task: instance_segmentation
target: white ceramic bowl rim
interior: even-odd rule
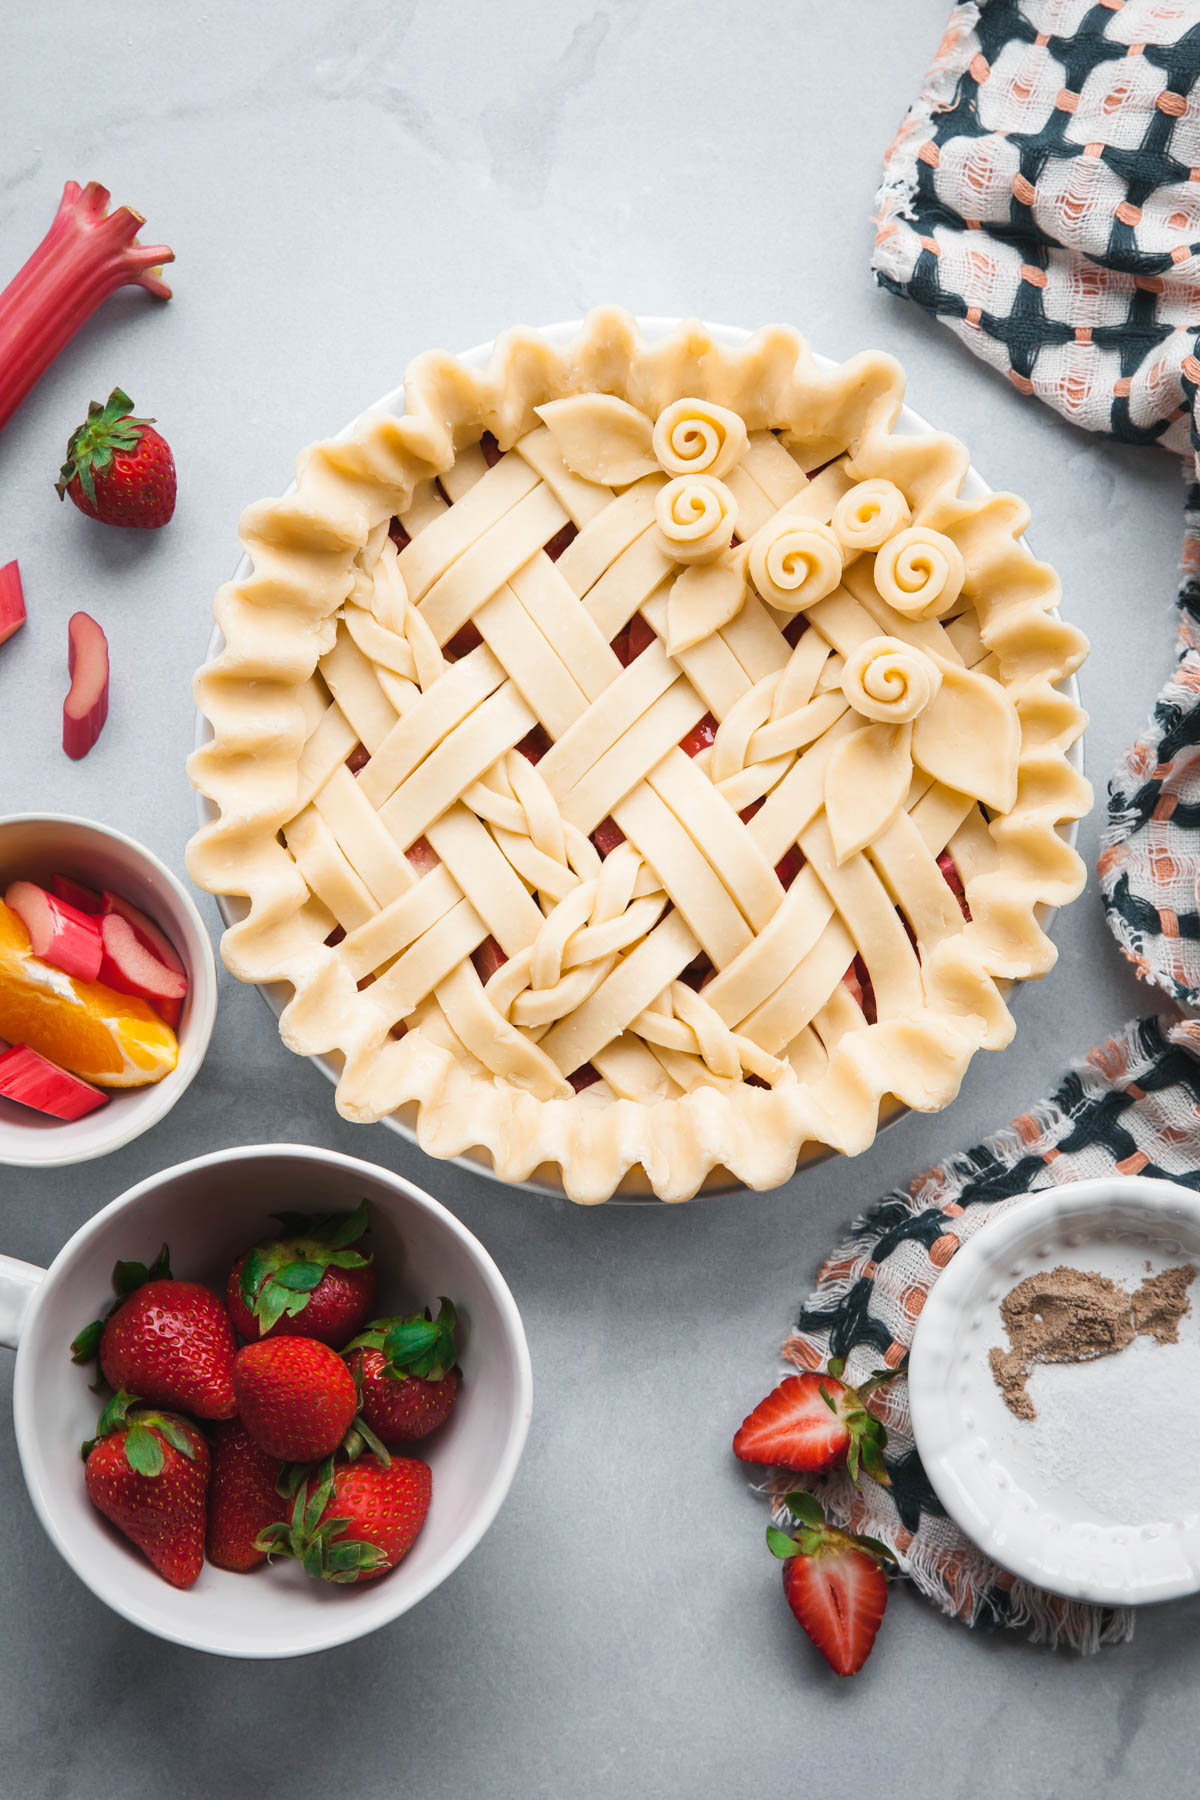
[[[1003,1292],[1013,1285],[1018,1252],[1030,1252],[1040,1240],[1062,1241],[1072,1223],[1094,1237],[1109,1229],[1136,1229],[1140,1223],[1168,1238],[1190,1235],[1195,1248],[1184,1252],[1200,1262],[1200,1194],[1176,1181],[1141,1176],[1109,1176],[1041,1189],[1012,1199],[963,1243],[932,1288],[916,1325],[908,1367],[909,1399],[914,1437],[924,1470],[947,1514],[984,1553],[1013,1574],[1072,1599],[1099,1605],[1138,1605],[1178,1598],[1200,1590],[1200,1523],[1179,1527],[1171,1544],[1166,1528],[1117,1527],[1125,1576],[1113,1577],[1113,1538],[1096,1539],[1096,1566],[1082,1572],[1081,1546],[1091,1541],[1076,1531],[1070,1534],[1074,1571],[1051,1580],[1050,1529],[1042,1513],[1023,1518],[1013,1506],[998,1500],[993,1463],[998,1463],[974,1421],[975,1402],[952,1399],[950,1380],[963,1377],[961,1331],[965,1313],[989,1272]],[[991,1398],[991,1371],[971,1361],[973,1390]]]
[[[10,1335],[18,1339],[13,1398],[15,1436],[29,1494],[42,1525],[63,1558],[101,1600],[132,1623],[183,1646],[223,1654],[270,1659],[320,1651],[361,1637],[407,1612],[450,1575],[475,1548],[493,1522],[510,1488],[528,1436],[533,1388],[531,1359],[519,1310],[504,1277],[486,1249],[448,1209],[396,1172],[339,1152],[303,1144],[275,1143],[225,1148],[161,1170],[128,1189],[85,1222],[64,1245],[45,1272],[17,1263],[30,1288],[22,1320]],[[396,1605],[372,1609],[383,1615],[369,1618],[351,1603],[326,1614],[326,1628],[312,1640],[280,1649],[209,1644],[187,1629],[187,1592],[179,1593],[179,1626],[146,1621],[131,1602],[120,1580],[120,1564],[88,1566],[64,1532],[43,1483],[39,1436],[55,1426],[38,1413],[38,1367],[25,1351],[35,1314],[51,1301],[60,1274],[85,1256],[108,1222],[163,1186],[199,1171],[217,1171],[230,1163],[277,1158],[302,1159],[388,1188],[407,1205],[426,1213],[474,1265],[495,1305],[514,1367],[516,1392],[504,1447],[469,1523],[416,1586],[390,1587],[402,1571],[355,1593],[395,1597]],[[108,1268],[97,1271],[100,1289],[108,1282]]]
[[[466,1151],[443,1160],[504,1186],[562,1199],[562,1187],[534,1179],[512,1184],[502,1180],[485,1151]],[[354,416],[335,436],[347,437],[363,412],[376,411],[401,415],[405,408],[404,380]],[[682,317],[663,315],[635,315],[640,330],[650,341],[662,337],[682,323]],[[749,328],[703,322],[716,341],[732,348],[743,344],[754,335]],[[576,319],[535,328],[538,335],[559,346],[578,334],[584,321]],[[277,1020],[291,994],[286,984],[257,984],[258,990]],[[905,402],[896,423],[904,433],[928,433],[937,429]],[[457,354],[459,361],[476,370],[485,367],[496,347],[494,339]],[[982,497],[994,491],[971,462],[961,488],[966,497]],[[416,1130],[393,1112],[379,1122],[419,1147]],[[702,1187],[696,1198],[717,1198],[745,1191],[740,1183],[732,1181]],[[216,898],[223,922],[228,928],[243,915],[227,895]],[[648,1190],[617,1191],[610,1202],[658,1203]],[[206,826],[216,818],[216,808],[199,792],[195,793],[199,825]],[[830,1160],[837,1152],[827,1149],[797,1164],[796,1177]],[[339,1079],[339,1069],[326,1055],[309,1057],[335,1086]],[[194,743],[199,749],[212,737],[208,722],[198,710]],[[909,1108],[895,1107],[879,1120],[879,1132],[907,1116]],[[1082,735],[1067,754],[1078,774],[1084,771]],[[205,660],[216,657],[223,643],[219,627],[213,627]],[[249,555],[242,554],[231,579],[243,580],[253,569]],[[1078,821],[1071,820],[1059,829],[1064,841],[1074,847],[1078,833]],[[1060,686],[1079,704],[1077,679],[1073,674]],[[836,367],[836,360],[814,350],[814,359],[823,367]],[[1051,933],[1057,909],[1047,909],[1042,926]],[[294,481],[285,492],[294,491]]]
[[[106,840],[146,872],[152,883],[168,891],[179,908],[187,940],[176,947],[186,953],[190,979],[187,1012],[179,1034],[179,1059],[175,1069],[159,1082],[140,1089],[116,1090],[116,1099],[79,1121],[44,1130],[24,1129],[20,1124],[2,1132],[0,1166],[49,1168],[62,1167],[112,1153],[144,1134],[170,1112],[196,1077],[206,1057],[215,1022],[218,984],[215,957],[207,928],[190,893],[169,867],[150,849],[116,827],[76,815],[40,812],[23,812],[0,816],[0,846],[5,832],[14,827],[45,827]],[[27,1148],[19,1148],[16,1140],[27,1140]],[[88,1128],[76,1132],[74,1123]]]

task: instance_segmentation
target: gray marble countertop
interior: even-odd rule
[[[466,0],[288,0],[134,10],[63,0],[57,11],[9,6],[0,74],[0,281],[49,224],[64,178],[99,178],[177,251],[169,306],[122,294],[81,334],[0,437],[0,561],[21,557],[31,623],[0,657],[0,808],[78,811],[127,828],[180,869],[194,811],[183,767],[194,727],[188,680],[209,639],[211,594],[234,565],[239,508],[287,483],[294,452],[393,385],[420,348],[474,345],[508,324],[576,317],[599,300],[750,325],[788,319],[834,357],[879,344],[907,364],[913,405],[969,442],[984,474],[1035,501],[1035,547],[1063,573],[1066,609],[1096,646],[1083,675],[1089,770],[1101,791],[1118,750],[1141,723],[1169,663],[1182,493],[1165,458],[1088,439],[1014,391],[868,276],[871,201],[881,156],[941,34],[945,0],[773,1],[737,9],[708,0]],[[947,1114],[902,1121],[859,1160],[825,1165],[775,1192],[667,1208],[574,1209],[431,1162],[390,1132],[339,1122],[323,1075],[285,1052],[259,996],[227,980],[207,1067],[168,1121],[110,1160],[51,1173],[3,1173],[2,1249],[42,1261],[99,1205],[151,1171],[222,1144],[289,1138],[332,1145],[400,1169],[445,1199],[495,1253],[525,1314],[538,1381],[534,1428],[511,1497],[480,1549],[427,1603],[381,1634],[321,1657],[272,1665],[226,1664],[156,1642],[109,1613],[70,1573],[37,1527],[12,1451],[0,1461],[7,1543],[0,1580],[0,1788],[29,1800],[239,1796],[485,1792],[500,1797],[879,1792],[1008,1798],[1189,1793],[1200,1602],[1148,1610],[1133,1645],[1084,1661],[969,1632],[897,1590],[875,1656],[853,1684],[829,1676],[787,1614],[762,1537],[763,1513],[728,1453],[730,1431],[775,1373],[774,1350],[820,1258],[855,1208],[1039,1098],[1089,1042],[1151,1006],[1107,935],[1094,880],[1058,926],[1058,967],[1019,998],[1019,1037],[1001,1057],[980,1056]],[[52,487],[69,427],[117,382],[162,423],[182,471],[177,518],[159,535],[107,532],[58,502]],[[113,646],[112,718],[95,753],[76,766],[57,747],[68,613],[82,604],[103,620]],[[1081,848],[1094,865],[1100,813],[1084,824]]]

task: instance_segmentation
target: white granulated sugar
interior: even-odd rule
[[[1077,1510],[1077,1516],[1115,1525],[1194,1522],[1200,1515],[1200,1331],[1194,1309],[1181,1320],[1179,1343],[1162,1345],[1144,1336],[1117,1354],[1082,1363],[1037,1366],[1027,1387],[1038,1417],[1018,1427],[1019,1443],[1064,1512]]]

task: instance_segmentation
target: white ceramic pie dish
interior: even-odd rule
[[[634,1169],[623,1179],[613,1198],[628,1200],[653,1200],[655,1196],[640,1169]],[[516,1185],[557,1197],[564,1191],[555,1166],[543,1165],[532,1178]],[[383,1122],[414,1143],[416,1107],[410,1104],[384,1116]],[[472,1149],[448,1159],[499,1181],[488,1153],[482,1149]],[[654,342],[681,324],[677,318],[641,317],[636,322],[647,341]],[[571,321],[540,328],[538,334],[555,346],[563,346],[578,334],[582,322]],[[277,1018],[292,996],[289,984],[264,982],[259,988]],[[935,428],[905,405],[894,429],[901,435],[927,433]],[[732,348],[748,342],[752,332],[741,328],[706,325],[716,341]],[[713,1170],[702,1185],[701,1193],[737,1192],[741,1186],[723,1170]],[[234,924],[245,916],[246,906],[238,897],[221,896],[217,902],[225,924]],[[403,383],[377,401],[372,409],[402,415],[406,403]],[[472,371],[483,370],[494,352],[494,343],[487,343],[463,354],[460,359]],[[993,490],[971,467],[961,488],[964,498],[982,498]],[[331,1082],[337,1083],[342,1067],[339,1053],[312,1057]],[[199,822],[205,826],[217,817],[216,807],[202,795],[197,796]],[[801,1166],[806,1167],[823,1161],[834,1152],[815,1144],[810,1154],[801,1155]],[[879,1128],[900,1117],[906,1108],[897,1102],[885,1102]],[[199,714],[195,741],[198,749],[211,739],[211,729],[206,718]],[[1082,773],[1082,743],[1077,741],[1068,755],[1072,767]],[[1074,822],[1061,826],[1060,835],[1073,846],[1078,831]],[[208,652],[209,660],[223,648],[220,630],[214,630]],[[250,558],[243,556],[234,573],[235,582],[251,572]],[[1077,704],[1079,691],[1073,676],[1062,687]],[[1044,907],[1037,912],[1040,922],[1048,929],[1054,914]],[[834,360],[819,356],[815,359],[824,367],[835,368]],[[354,428],[353,420],[339,435],[347,436]]]
[[[930,1293],[914,1334],[908,1377],[914,1435],[926,1474],[948,1514],[987,1555],[1017,1576],[1073,1600],[1110,1605],[1137,1605],[1177,1598],[1200,1590],[1200,1442],[1167,1441],[1162,1456],[1191,1456],[1196,1466],[1196,1505],[1183,1516],[1123,1521],[1116,1498],[1105,1505],[1072,1487],[1068,1454],[1061,1471],[1049,1474],[1027,1424],[1006,1408],[987,1363],[988,1349],[1009,1343],[999,1312],[1000,1301],[1027,1275],[1062,1263],[1136,1285],[1146,1271],[1190,1260],[1200,1269],[1200,1196],[1176,1183],[1154,1179],[1117,1176],[1047,1189],[1016,1198],[962,1245]],[[1163,1372],[1179,1346],[1155,1346],[1143,1366]],[[1196,1298],[1179,1334],[1200,1332]],[[1076,1383],[1100,1365],[1075,1365]],[[1036,1405],[1036,1371],[1029,1389]],[[1044,1371],[1060,1379],[1065,1368]],[[1118,1355],[1133,1356],[1138,1343]]]
[[[520,1314],[502,1275],[482,1245],[441,1205],[397,1174],[326,1149],[284,1144],[222,1150],[155,1174],[115,1199],[72,1235],[47,1272],[0,1255],[0,1344],[15,1347],[14,1422],[22,1469],[35,1508],[55,1548],[99,1598],[132,1623],[169,1641],[223,1656],[270,1660],[314,1652],[363,1636],[407,1612],[453,1572],[483,1537],[506,1496],[524,1448],[532,1406],[532,1370]],[[453,1415],[420,1452],[433,1469],[433,1499],[425,1525],[405,1560],[385,1578],[342,1588],[308,1578],[295,1562],[240,1575],[205,1564],[197,1584],[185,1593],[169,1585],[95,1510],[86,1496],[79,1445],[93,1434],[100,1401],[66,1353],[71,1338],[105,1301],[115,1260],[149,1256],[167,1241],[176,1273],[221,1287],[233,1259],[269,1225],[273,1208],[347,1211],[366,1197],[380,1276],[380,1312],[410,1311],[445,1293],[458,1304],[463,1382]]]

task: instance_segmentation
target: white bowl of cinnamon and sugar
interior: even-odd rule
[[[930,1293],[915,1333],[909,1367],[913,1427],[926,1473],[949,1515],[987,1554],[1012,1573],[1071,1599],[1117,1605],[1163,1600],[1200,1590],[1200,1197],[1182,1184],[1139,1177],[1114,1177],[1040,1190],[983,1213]]]

